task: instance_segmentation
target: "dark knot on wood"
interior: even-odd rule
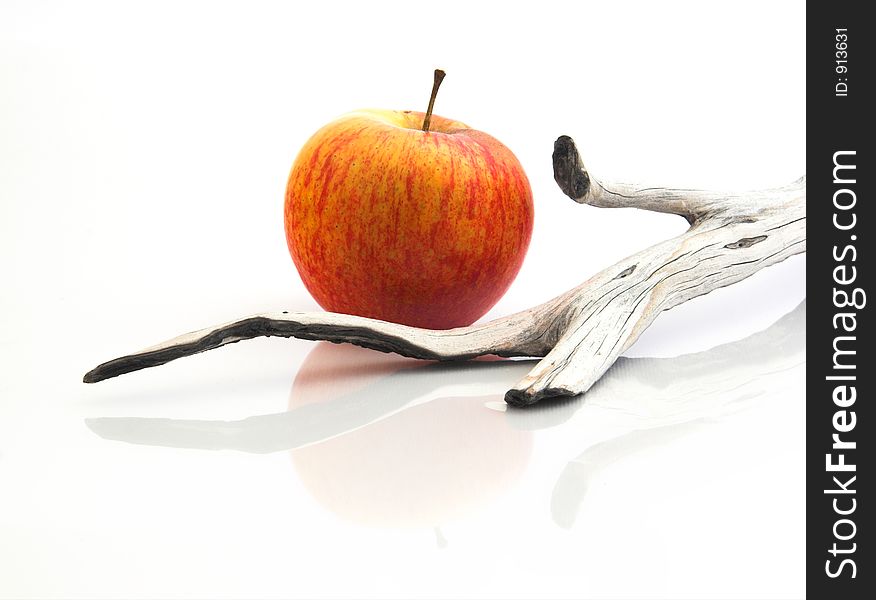
[[[733,243],[726,244],[724,247],[727,249],[733,249],[748,248],[767,239],[767,235],[758,236],[747,238],[743,238]]]

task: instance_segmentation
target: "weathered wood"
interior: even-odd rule
[[[597,274],[579,286],[539,306],[483,324],[448,330],[429,330],[355,316],[321,312],[263,314],[186,334],[142,351],[103,363],[85,375],[84,382],[91,383],[254,337],[275,336],[348,343],[418,359],[437,360],[462,360],[484,355],[544,357],[525,378],[507,392],[504,400],[516,406],[530,405],[547,398],[577,395],[588,390],[660,313],[693,298],[747,278],[763,268],[805,251],[805,177],[785,187],[752,192],[728,193],[599,183],[586,171],[572,139],[564,135],[556,141],[553,155],[555,179],[563,192],[577,202],[605,208],[631,207],[680,215],[691,224],[686,233],[646,249]]]

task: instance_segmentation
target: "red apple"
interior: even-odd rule
[[[524,170],[512,152],[497,140],[460,122],[433,115],[428,131],[424,131],[424,112],[363,109],[342,117],[323,127],[307,141],[294,163],[288,181],[285,202],[285,229],[289,250],[304,283],[317,302],[326,310],[439,329],[468,325],[487,312],[509,288],[521,265],[531,237],[533,218],[532,192]]]

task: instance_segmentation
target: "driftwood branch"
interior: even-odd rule
[[[139,352],[103,363],[85,375],[84,382],[91,383],[254,337],[274,336],[350,343],[368,348],[426,360],[462,360],[484,355],[544,357],[525,378],[506,393],[505,400],[514,406],[530,405],[547,398],[577,395],[587,391],[662,311],[721,287],[738,282],[765,267],[805,251],[805,177],[785,187],[752,192],[728,193],[601,183],[588,174],[571,138],[564,136],[556,140],[553,157],[555,179],[563,192],[577,202],[600,207],[631,207],[680,215],[691,225],[685,233],[644,250],[599,273],[577,287],[541,305],[488,323],[448,330],[427,330],[355,316],[321,312],[309,313],[284,312],[259,315],[186,334]]]

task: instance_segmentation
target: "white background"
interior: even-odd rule
[[[502,394],[526,368],[412,370],[409,362],[331,346],[301,368],[314,343],[292,340],[256,340],[92,386],[81,384],[81,374],[100,362],[189,330],[265,310],[315,310],[289,259],[281,224],[285,180],[297,150],[314,130],[343,112],[364,107],[424,110],[435,66],[448,71],[435,111],[497,136],[518,155],[531,180],[537,207],[529,256],[512,288],[488,316],[502,315],[552,297],[636,250],[684,230],[682,218],[579,206],[562,196],[552,180],[550,154],[557,135],[572,135],[595,177],[691,187],[747,189],[789,183],[804,170],[804,17],[803,2],[546,2],[56,3],[4,1],[0,14],[0,597],[798,597],[803,595],[803,354],[799,342],[763,361],[720,360],[695,378],[655,379],[648,367],[614,371],[605,385],[569,405],[503,413]],[[704,350],[765,329],[803,300],[805,259],[801,256],[663,315],[629,352],[633,356],[672,356]],[[380,408],[377,422],[331,410],[343,394]],[[334,439],[290,452],[302,428]],[[304,401],[318,406],[309,420],[286,410]],[[187,426],[137,417],[212,421]]]

